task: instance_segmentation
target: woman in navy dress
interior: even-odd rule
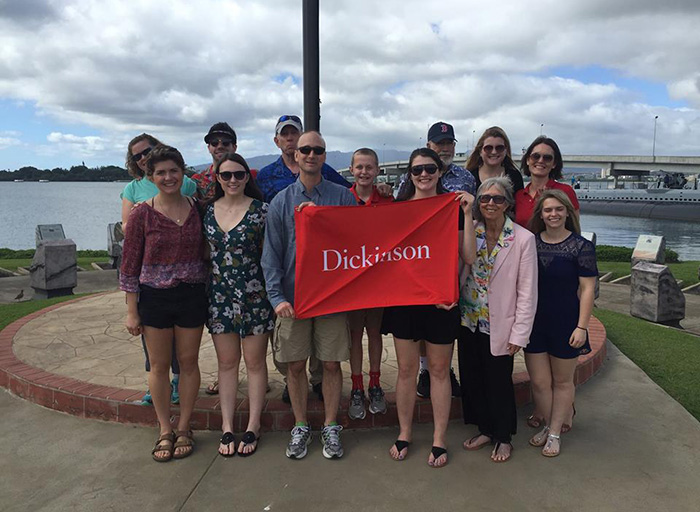
[[[531,231],[535,233],[538,258],[538,305],[530,341],[525,350],[525,360],[531,380],[536,410],[544,412],[544,428],[530,439],[530,445],[542,447],[542,454],[549,457],[557,456],[560,451],[560,435],[570,413],[575,391],[574,376],[578,356],[591,352],[588,336],[588,327],[594,301],[595,279],[598,273],[594,245],[580,235],[580,227],[577,214],[572,203],[564,192],[552,189],[543,191],[536,205],[530,224]]]

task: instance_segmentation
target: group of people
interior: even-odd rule
[[[456,141],[453,126],[440,121],[429,128],[426,147],[413,150],[394,199],[391,185],[375,183],[380,167],[376,152],[366,147],[354,152],[351,163],[352,185],[325,163],[327,145],[320,132],[305,131],[298,116],[284,115],[276,123],[274,140],[282,153],[278,160],[255,173],[237,152],[236,132],[226,123],[215,123],[204,138],[214,162],[207,170],[187,178],[182,154],[145,133],[131,140],[127,150],[127,166],[135,180],[124,189],[122,215],[125,238],[119,286],[126,292],[128,332],[143,337],[150,398],[161,428],[152,456],[158,463],[190,456],[195,446],[189,422],[200,385],[198,355],[204,324],[212,335],[218,362],[218,378],[206,390],[220,395],[223,434],[218,449],[221,456],[250,456],[257,450],[261,429],[260,421],[267,385],[266,345],[271,342],[275,365],[287,381],[282,399],[290,403],[295,419],[285,454],[292,459],[305,457],[312,435],[306,412],[309,393],[308,365],[313,389],[324,402],[325,419],[320,436],[324,458],[343,457],[338,414],[342,389],[341,361],[350,360],[352,386],[348,414],[351,420],[386,412],[387,406],[380,380],[383,333],[393,335],[398,366],[396,389],[399,435],[389,451],[394,460],[404,460],[409,452],[416,395],[431,397],[435,430],[427,464],[442,468],[448,461],[446,434],[452,396],[461,395],[465,423],[477,425],[478,434],[463,443],[467,451],[492,445],[491,460],[504,463],[511,457],[517,420],[512,380],[513,356],[523,348],[536,406],[527,423],[539,431],[528,441],[549,457],[560,454],[561,434],[571,429],[574,412],[574,374],[577,356],[589,352],[588,331],[597,272],[594,246],[580,235],[577,198],[570,186],[561,183],[563,160],[556,142],[540,135],[522,155],[520,170],[512,159],[510,143],[503,129],[491,126],[479,139],[464,168],[453,164]],[[296,318],[294,306],[296,247],[294,212],[313,206],[359,206],[432,197],[452,192],[459,207],[459,301],[452,304],[401,306],[345,312],[304,319]],[[237,440],[233,429],[241,353],[247,368],[250,417],[245,433]],[[364,387],[362,338],[367,331],[370,373],[367,394]],[[455,339],[458,346],[460,389],[451,367]],[[170,402],[181,405],[175,430],[170,422]],[[531,180],[525,187],[521,172]]]

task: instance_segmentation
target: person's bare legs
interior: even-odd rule
[[[325,427],[337,421],[337,414],[340,401],[342,386],[342,372],[340,366],[340,362],[334,361],[322,361],[323,369],[322,387],[324,397]]]
[[[239,378],[239,369],[241,354],[241,341],[239,335],[232,333],[212,334],[212,338],[216,351],[218,366],[219,395],[222,420],[222,433],[233,432],[234,418]],[[232,442],[228,445],[220,444],[218,451],[225,456],[233,453],[235,448]]]
[[[203,326],[192,328],[186,328],[175,326],[174,331],[175,335],[177,356],[180,367],[180,414],[177,431],[188,431],[191,416],[198,393],[200,384],[200,373],[198,364],[199,350],[202,336]],[[193,449],[190,447],[176,448],[175,455],[181,455]]]
[[[381,334],[381,327],[373,327],[371,328],[367,327],[368,345],[368,352],[370,367],[370,372],[380,372],[381,361],[383,350],[383,342]]]
[[[446,448],[446,434],[451,406],[451,385],[449,372],[452,358],[453,345],[434,344],[425,342],[431,384],[431,399],[434,425],[433,446]],[[429,465],[440,467],[447,463],[447,453],[443,454],[436,459],[431,452],[428,461]]]
[[[552,400],[552,371],[550,365],[549,354],[545,353],[525,353],[525,359],[527,370],[530,376],[534,405],[534,409],[532,415],[537,418],[544,418],[544,426],[549,425]]]
[[[567,359],[561,359],[553,356],[549,356],[552,370],[553,392],[553,398],[551,412],[551,419],[549,425],[549,433],[557,436],[561,434],[561,429],[563,424],[568,419],[575,394],[574,375],[577,363],[577,358]],[[558,454],[560,450],[560,441],[556,439],[552,439],[543,447],[543,453],[550,455]]]
[[[395,346],[398,368],[396,390],[396,403],[400,429],[398,440],[409,442],[412,440],[412,425],[413,415],[416,399],[416,391],[420,352],[419,344],[411,340],[394,337]],[[399,452],[393,444],[389,454],[396,460],[402,459],[405,455]]]
[[[243,355],[246,367],[248,379],[249,413],[249,419],[246,431],[252,431],[258,438],[260,431],[260,420],[266,392],[268,376],[266,358],[268,338],[267,333],[262,335],[248,336],[242,341]],[[245,446],[241,442],[238,452],[246,454],[255,451],[257,445],[257,441]]]
[[[143,326],[143,332],[150,360],[151,370],[148,374],[148,383],[160,429],[160,435],[172,433],[172,426],[170,422],[170,386],[169,375],[172,353],[173,328],[160,329],[148,326]],[[154,456],[165,459],[167,455],[167,451],[157,451]],[[165,441],[158,446],[166,446]]]
[[[287,382],[292,408],[295,418],[295,422],[307,424],[308,385],[308,380],[306,372],[306,359],[299,361],[295,361],[287,363]]]

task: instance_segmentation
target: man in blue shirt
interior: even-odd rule
[[[301,134],[294,157],[300,169],[299,178],[283,190],[271,201],[266,219],[265,237],[261,262],[265,278],[267,295],[277,315],[273,344],[277,360],[288,364],[287,379],[295,423],[286,452],[288,458],[300,459],[306,455],[311,436],[307,415],[308,387],[305,362],[313,354],[322,362],[325,421],[322,432],[323,454],[326,458],[338,458],[344,456],[339,434],[343,427],[336,423],[342,385],[340,362],[349,359],[350,336],[346,312],[305,319],[295,318],[294,301],[296,253],[296,239],[294,211],[312,205],[335,206],[356,206],[355,198],[349,190],[322,177],[322,167],[325,161],[325,142],[320,134],[312,131]]]
[[[298,141],[303,130],[302,122],[298,116],[292,115],[282,115],[276,124],[274,142],[282,153],[276,161],[262,168],[258,173],[256,181],[263,194],[264,201],[270,203],[277,194],[296,181],[301,171],[294,157]],[[324,161],[321,172],[324,179],[344,186],[348,188],[352,185]]]

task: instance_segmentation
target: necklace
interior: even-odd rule
[[[177,218],[173,218],[173,217],[166,209],[161,198],[160,203],[160,207],[164,215],[174,222],[179,225],[181,224],[181,219],[179,214],[181,211],[181,203],[176,206],[178,210],[178,215],[174,216]]]

